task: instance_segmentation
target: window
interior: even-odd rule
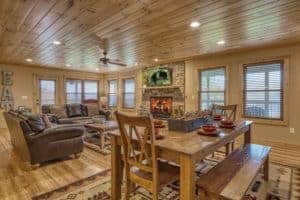
[[[108,106],[111,107],[117,107],[117,80],[112,80],[108,81]]]
[[[67,80],[66,83],[66,101],[68,104],[75,103],[81,103],[82,101],[82,81],[80,80]]]
[[[85,101],[96,100],[97,102],[98,98],[98,81],[86,80],[84,82],[84,90],[83,94],[84,94],[83,98]]]
[[[199,106],[200,110],[210,109],[213,103],[214,104],[219,104],[224,105],[225,103],[225,67],[221,67],[219,68],[209,69],[200,71],[200,87],[199,101],[200,99]]]
[[[134,108],[135,106],[135,83],[134,79],[124,79],[124,85],[123,102],[123,107],[126,108]]]
[[[244,94],[243,111],[244,117],[283,120],[283,61],[271,61],[273,62],[249,64],[244,65],[243,73],[244,81]]]
[[[70,79],[66,81],[66,100],[68,104],[75,103],[81,103],[85,101],[98,101],[98,81],[90,80],[76,80]]]
[[[55,96],[56,90],[56,81],[54,80],[40,80],[40,99],[41,105],[50,104],[55,104],[56,94]]]

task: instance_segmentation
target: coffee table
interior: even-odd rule
[[[100,140],[99,142],[100,148],[101,149],[103,149],[105,145],[105,137],[109,131],[112,131],[118,129],[118,125],[116,121],[105,121],[105,123],[88,123],[84,124],[85,127],[91,130],[98,132]]]

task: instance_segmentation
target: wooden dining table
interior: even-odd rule
[[[236,127],[233,129],[220,129],[220,133],[216,137],[199,135],[196,131],[186,133],[166,130],[164,134],[164,138],[160,140],[156,140],[155,143],[158,153],[159,158],[177,163],[180,167],[180,199],[185,200],[190,200],[195,199],[195,191],[196,187],[195,183],[196,177],[195,168],[196,162],[203,159],[227,144],[230,143],[238,137],[244,135],[244,144],[251,143],[251,121],[242,120],[236,122]],[[110,132],[112,148],[111,163],[112,170],[111,175],[111,195],[113,200],[121,199],[121,184],[123,179],[122,174],[123,167],[122,166],[121,143],[121,137],[119,131]]]

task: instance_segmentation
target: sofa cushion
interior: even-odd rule
[[[82,116],[82,108],[81,104],[68,104],[66,105],[67,113],[68,117],[75,117]]]
[[[87,115],[88,117],[88,110],[86,105],[82,104],[81,103],[82,115],[86,117]]]
[[[42,118],[38,115],[30,115],[32,116],[28,116],[27,122],[33,132],[38,133],[39,133],[46,129],[46,126]]]
[[[87,109],[88,113],[88,116],[92,117],[90,116],[95,116],[99,115],[99,106],[96,104],[86,104]]]
[[[67,118],[66,110],[64,105],[55,105],[51,107],[51,113],[56,115],[59,119],[62,118]]]
[[[43,121],[45,124],[46,128],[51,128],[52,126],[52,124],[47,114],[42,114],[41,117]]]

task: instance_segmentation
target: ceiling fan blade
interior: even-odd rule
[[[128,66],[126,64],[118,62],[115,62],[111,60],[109,60],[108,63],[110,64],[117,65],[125,67]]]

